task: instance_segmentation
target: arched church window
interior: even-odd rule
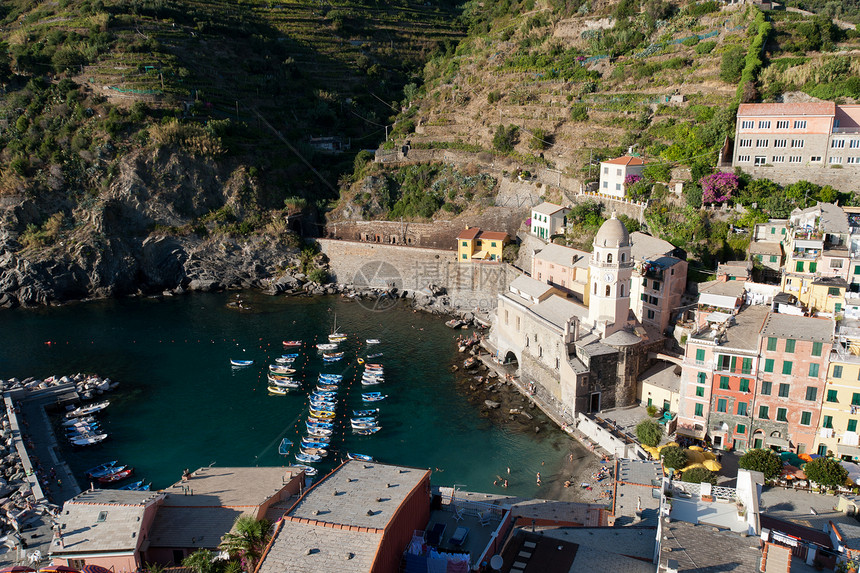
[[[598,286],[596,281],[593,286],[593,294],[596,295],[597,293],[597,288]]]
[[[612,263],[612,254],[610,253],[608,254],[607,255],[607,263]]]
[[[623,297],[624,295],[624,284],[620,285],[620,296]]]
[[[626,253],[621,253],[621,262],[625,262],[626,260]]]
[[[606,285],[606,289],[605,296],[610,296],[610,292],[611,288],[610,285]]]

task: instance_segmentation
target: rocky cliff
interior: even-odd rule
[[[257,191],[255,183],[242,166],[223,161],[194,158],[180,152],[149,149],[126,157],[109,185],[74,204],[54,198],[7,196],[0,201],[0,306],[48,304],[73,299],[156,292],[232,288],[267,287],[297,268],[299,239],[288,229],[286,213],[279,211],[262,214],[246,208]]]

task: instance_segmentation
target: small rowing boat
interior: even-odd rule
[[[344,356],[344,352],[342,350],[341,352],[331,353],[324,353],[323,355],[323,359],[339,359],[343,357]]]
[[[90,478],[97,478],[110,473],[114,473],[116,471],[120,471],[126,467],[124,466],[117,466],[118,461],[114,460],[114,461],[107,462],[89,469],[85,473],[86,476]]]
[[[300,469],[304,472],[306,476],[313,476],[317,475],[318,471],[317,469],[310,466],[305,465],[301,464],[295,464],[293,467]]]
[[[338,333],[336,334],[331,334],[328,336],[328,340],[333,343],[340,342],[347,340],[347,335]]]
[[[368,416],[351,418],[351,423],[354,424],[375,423],[378,421],[376,415],[372,416]]]
[[[322,380],[341,381],[344,375],[338,374],[319,373],[319,379]]]
[[[378,414],[379,410],[378,407],[374,409],[353,410],[353,415],[358,417],[367,416],[372,416]]]
[[[326,449],[313,447],[314,448],[301,448],[301,453],[306,455],[313,456],[325,457],[328,455],[328,451]]]
[[[376,433],[382,429],[379,425],[374,427],[366,428],[353,428],[353,432],[358,435],[371,435]]]
[[[71,445],[80,447],[94,445],[99,443],[108,438],[108,434],[92,434],[78,437],[70,438]]]
[[[318,455],[310,455],[299,452],[295,454],[295,459],[300,462],[307,463],[312,463],[319,462],[322,458]]]
[[[267,390],[270,394],[279,395],[285,395],[288,393],[288,389],[284,387],[269,385],[271,386],[267,386]]]
[[[334,419],[336,415],[334,411],[316,410],[310,409],[309,412],[312,418],[316,418],[322,420],[330,420]]]
[[[283,438],[279,445],[278,451],[280,455],[285,455],[283,456],[289,455],[290,448],[293,444],[289,439]]]
[[[284,342],[283,340],[283,346],[286,347],[299,347],[303,344],[301,340],[288,340],[290,341],[285,340]]]
[[[368,462],[375,462],[374,458],[368,455],[364,454],[354,453],[350,452],[346,454],[349,460],[358,460]]]
[[[62,422],[62,425],[67,427],[72,426],[78,425],[84,423],[92,423],[97,421],[94,416],[85,416],[83,417],[74,417]]]
[[[384,369],[382,364],[374,363],[369,363],[365,365],[365,370],[380,370]]]
[[[133,474],[134,468],[129,467],[121,471],[111,474],[97,478],[97,481],[104,484],[115,483],[122,480],[127,478]]]
[[[382,340],[378,339],[372,338],[370,339],[366,339],[366,344],[371,345],[376,344],[380,344]]]
[[[335,343],[320,343],[316,345],[317,349],[322,351],[329,350],[333,350],[337,348],[339,344]]]
[[[141,481],[134,482],[118,488],[116,489],[123,490],[144,491],[143,488],[144,488],[145,480],[139,480]]]
[[[366,358],[371,359],[383,356],[383,353],[379,352],[381,353],[368,354]]]
[[[334,430],[320,427],[308,427],[308,435],[316,437],[329,437],[333,435],[333,431]]]
[[[296,370],[288,367],[284,365],[279,365],[275,364],[269,366],[269,371],[274,374],[282,374],[287,375],[296,373]]]

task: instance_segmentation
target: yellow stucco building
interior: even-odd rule
[[[831,354],[825,390],[822,407],[816,441],[816,454],[826,455],[828,451],[840,458],[855,460],[860,459],[860,434],[858,434],[858,423],[860,423],[860,337],[845,336],[846,329],[841,328]]]
[[[492,261],[501,262],[504,247],[509,241],[509,235],[503,232],[483,231],[477,227],[468,227],[457,236],[458,252],[457,257],[458,262]]]

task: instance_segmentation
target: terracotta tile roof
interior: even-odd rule
[[[737,117],[787,116],[818,115],[835,115],[836,108],[836,104],[832,102],[810,102],[808,103],[777,103],[755,104],[741,104],[738,109]]]
[[[458,234],[457,239],[472,240],[476,238],[481,231],[481,229],[477,227],[472,227],[466,229]]]
[[[479,235],[479,239],[490,240],[503,240],[507,238],[508,234],[504,232],[486,231],[482,231]]]
[[[603,162],[603,163],[619,165],[636,166],[645,164],[645,160],[640,157],[635,157],[627,155],[620,157]]]

